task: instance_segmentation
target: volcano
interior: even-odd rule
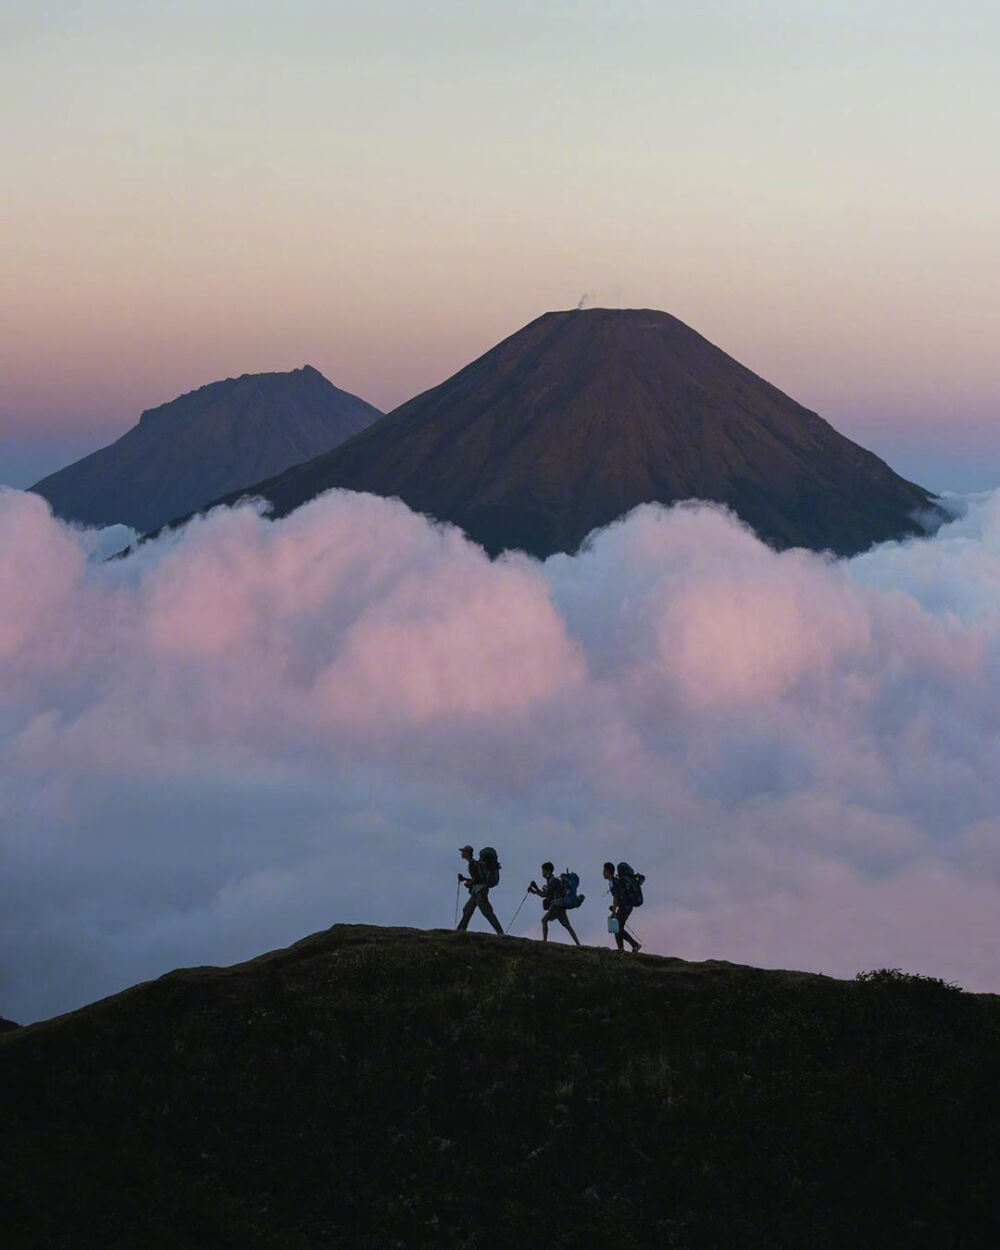
[[[438,386],[413,398],[334,451],[256,485],[250,493],[266,498],[279,517],[333,486],[401,499],[413,509],[456,524],[492,554],[515,547],[539,557],[577,550],[591,531],[611,523],[641,503],[702,499],[726,505],[776,548],[799,546],[849,555],[876,542],[922,532],[919,515],[934,509],[930,493],[898,476],[887,465],[672,316],[660,311],[589,309],[544,314]]]
[[[332,449],[368,426],[383,414],[363,400],[332,385],[320,372],[308,365],[290,372],[248,374],[212,383],[143,413],[138,424],[116,441],[36,483],[31,489],[48,500],[59,517],[94,525],[124,524],[145,532],[179,515],[198,510],[221,494],[237,490]]]

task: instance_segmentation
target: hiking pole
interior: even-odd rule
[[[459,903],[461,882],[457,880],[456,885],[455,914],[455,924],[457,927],[459,916]]]
[[[528,896],[529,891],[527,889],[513,916],[507,927],[507,931],[510,931],[522,907]]]
[[[643,945],[641,938],[630,926],[623,926],[624,932],[628,934],[638,943],[640,947]]]

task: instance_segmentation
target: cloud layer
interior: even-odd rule
[[[967,988],[1000,990],[997,910],[1000,867],[1000,493],[976,499],[932,540],[887,545],[845,563],[798,550],[775,555],[728,514],[710,506],[642,507],[576,557],[487,559],[455,530],[431,524],[396,502],[332,491],[276,524],[249,507],[214,513],[111,564],[99,561],[114,535],[87,533],[57,523],[37,496],[0,490],[0,1014],[24,1021],[50,1015],[181,964],[236,961],[340,920],[445,927],[453,923],[459,844],[497,844],[506,868],[496,907],[506,923],[543,858],[576,868],[588,897],[578,922],[584,940],[605,942],[600,863],[626,857],[648,874],[648,902],[634,920],[648,950],[841,974],[888,964],[957,980]],[[537,907],[524,906],[516,931],[535,932]]]

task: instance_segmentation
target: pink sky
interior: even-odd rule
[[[859,441],[936,477],[933,488],[994,485],[1000,473],[996,345],[1000,338],[1000,167],[992,159],[1000,97],[993,57],[1000,17],[984,0],[951,4],[802,6],[789,0],[720,0],[708,5],[477,3],[401,3],[262,6],[248,25],[235,1],[160,6],[104,0],[58,17],[15,0],[1,65],[9,194],[5,200],[0,479],[26,447],[51,459],[108,441],[133,424],[142,410],[222,376],[314,364],[335,383],[386,409],[436,383],[543,311],[589,303],[666,309]],[[948,480],[947,464],[975,466],[978,479]]]

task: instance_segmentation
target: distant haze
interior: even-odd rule
[[[1000,97],[995,61],[1000,11],[985,0],[805,6],[791,0],[716,0],[708,4],[482,3],[262,4],[221,3],[41,5],[15,0],[7,7],[0,91],[7,121],[3,340],[0,478],[30,455],[40,475],[45,444],[93,433],[92,449],[123,433],[144,409],[219,378],[312,362],[335,384],[386,410],[435,383],[544,310],[595,304],[660,308],[674,314],[910,476],[936,489],[980,485],[1000,477],[1000,405],[994,360],[1000,333],[1000,165],[992,158]]]

